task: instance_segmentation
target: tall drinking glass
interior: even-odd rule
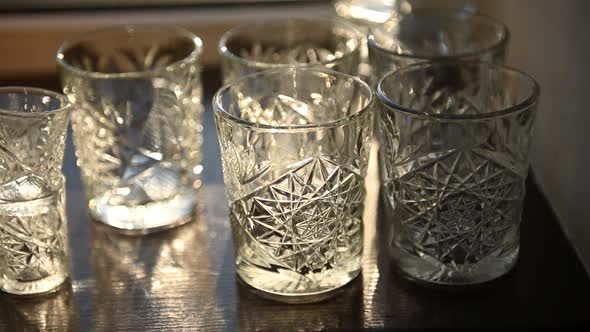
[[[376,85],[379,79],[389,72],[416,63],[432,60],[438,60],[489,61],[503,63],[505,57],[509,39],[509,32],[505,25],[489,17],[464,10],[436,9],[419,9],[408,15],[394,15],[387,22],[372,29],[368,37],[369,57],[372,68],[372,83]]]
[[[486,282],[502,275],[511,269],[516,262],[519,250],[519,233],[529,161],[529,152],[539,90],[537,83],[525,73],[496,64],[480,62],[434,62],[413,65],[397,71],[383,78],[379,84],[377,94],[380,102],[379,129],[382,190],[392,216],[385,233],[392,256],[401,272],[412,279],[436,285],[465,285]]]
[[[237,274],[249,285],[278,300],[288,302],[307,302],[320,300],[356,277],[360,271],[363,232],[362,217],[365,192],[365,179],[373,120],[371,90],[366,83],[349,75],[326,70],[286,68],[258,73],[236,81],[219,90],[213,100],[217,127],[220,143],[224,176],[229,203]]]
[[[269,69],[275,69],[291,67],[315,67],[331,69],[354,75],[357,71],[360,59],[360,52],[363,37],[357,29],[346,23],[328,18],[271,20],[235,27],[224,34],[219,43],[219,51],[222,62],[223,79],[225,83],[240,77],[246,75]]]
[[[42,89],[22,87],[2,87],[0,91],[0,289],[5,292],[21,295],[43,293],[54,290],[65,281],[69,274],[69,262],[67,242],[67,225],[65,213],[64,179],[61,171],[70,105],[65,96]]]
[[[117,228],[133,232],[147,232],[179,224],[190,219],[196,203],[196,188],[200,183],[198,177],[202,171],[201,160],[202,129],[201,118],[202,109],[201,98],[202,92],[199,59],[202,47],[200,39],[186,30],[174,27],[122,26],[87,33],[63,44],[57,55],[64,92],[73,104],[72,124],[77,158],[91,215],[97,220]]]

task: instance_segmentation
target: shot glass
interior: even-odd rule
[[[432,62],[412,65],[388,75],[379,82],[377,93],[380,106],[378,123],[379,130],[382,191],[391,216],[385,233],[389,249],[398,270],[411,279],[431,285],[447,286],[476,284],[486,282],[505,274],[516,264],[519,250],[519,230],[529,162],[529,150],[540,89],[534,79],[522,72],[497,64],[486,62]]]
[[[362,217],[365,192],[365,182],[373,123],[372,94],[370,87],[358,78],[342,73],[321,69],[286,68],[250,75],[227,85],[219,90],[213,100],[216,122],[221,149],[224,178],[229,202],[237,274],[249,285],[258,290],[261,295],[285,302],[311,302],[321,300],[356,277],[360,271],[363,233]]]
[[[65,213],[64,179],[61,171],[70,105],[65,96],[42,89],[23,87],[2,87],[0,92],[0,289],[5,292],[20,295],[44,293],[54,290],[66,280],[69,275],[69,262],[67,240],[67,223]]]
[[[489,17],[466,10],[456,9],[419,9],[408,15],[394,15],[387,22],[371,29],[368,38],[369,57],[372,69],[372,84],[376,86],[379,79],[389,72],[412,64],[427,61],[453,60],[458,61],[487,61],[500,63],[504,62],[509,40],[509,31],[504,24]]]
[[[222,62],[223,81],[227,83],[239,77],[269,69],[277,69],[291,67],[315,67],[331,69],[350,74],[355,75],[358,69],[363,38],[362,34],[355,28],[347,23],[327,18],[270,20],[253,24],[238,26],[230,30],[223,35],[219,43],[219,51]]]
[[[196,190],[200,183],[199,176],[203,169],[201,162],[202,129],[201,116],[203,108],[201,103],[202,91],[199,60],[202,48],[201,41],[197,36],[181,28],[164,26],[120,26],[88,33],[63,43],[56,57],[60,68],[63,90],[73,105],[72,126],[77,159],[91,216],[98,221],[128,232],[144,233],[174,226],[190,220],[196,203]]]

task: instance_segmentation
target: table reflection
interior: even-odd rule
[[[214,283],[215,273],[211,271],[207,251],[207,225],[198,214],[193,221],[183,226],[147,236],[132,237],[121,234],[108,227],[95,223],[91,227],[91,258],[97,284],[95,289],[96,310],[94,320],[95,330],[102,331],[143,329],[147,325],[155,329],[179,325],[198,328],[205,325],[208,315],[206,310],[197,311],[196,308],[215,308],[215,295],[214,286],[209,287],[205,285]],[[196,284],[201,285],[198,293],[193,292]],[[117,320],[110,319],[116,316]]]
[[[68,281],[55,293],[33,297],[20,297],[3,294],[0,295],[0,316],[3,320],[0,324],[0,331],[76,331],[80,330],[74,298],[71,285]]]
[[[322,330],[341,327],[358,326],[362,319],[361,305],[362,301],[362,278],[358,276],[355,280],[340,289],[338,294],[327,300],[318,303],[291,305],[264,299],[254,293],[251,288],[242,282],[238,282],[239,324],[241,331],[293,331]]]

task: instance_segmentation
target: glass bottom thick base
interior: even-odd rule
[[[341,288],[352,281],[359,275],[361,270],[360,265],[356,268],[352,269],[344,269],[333,271],[329,274],[317,279],[309,278],[291,271],[283,270],[272,271],[248,264],[244,262],[236,264],[236,271],[241,281],[251,287],[251,291],[262,297],[275,301],[292,304],[299,304],[319,302],[329,298],[340,293]]]
[[[474,264],[465,265],[454,268],[431,259],[427,256],[420,257],[412,254],[402,248],[394,247],[390,251],[394,265],[394,269],[404,277],[409,280],[425,286],[445,289],[450,289],[456,287],[467,287],[481,285],[496,279],[506,274],[515,266],[518,259],[519,246],[500,257],[489,257],[481,260]]]
[[[154,232],[182,225],[191,220],[195,211],[197,196],[196,189],[183,192],[170,199],[166,200],[152,202],[142,205],[117,205],[109,204],[109,198],[107,195],[90,200],[89,207],[91,216],[97,221],[118,229],[125,233],[136,234],[142,234]]]
[[[46,294],[58,291],[61,287],[68,279],[67,273],[58,273],[41,279],[32,281],[21,281],[4,278],[0,278],[0,291],[10,294],[22,296]]]

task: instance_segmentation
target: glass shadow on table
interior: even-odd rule
[[[3,319],[0,322],[0,331],[44,331],[48,330],[69,331],[76,331],[80,330],[80,324],[77,312],[77,308],[73,294],[71,283],[67,280],[57,291],[47,294],[32,297],[24,297],[14,296],[4,293],[0,294],[0,315]]]
[[[167,329],[181,321],[190,321],[191,326],[199,327],[208,318],[206,314],[194,309],[206,307],[215,300],[214,287],[199,287],[199,292],[195,293],[195,285],[206,285],[216,278],[210,269],[206,243],[207,224],[199,221],[199,213],[191,222],[179,227],[144,236],[128,236],[96,222],[91,223],[91,246],[90,255],[96,284],[93,290],[96,307],[94,314],[94,331],[131,330],[142,330],[147,327]]]

